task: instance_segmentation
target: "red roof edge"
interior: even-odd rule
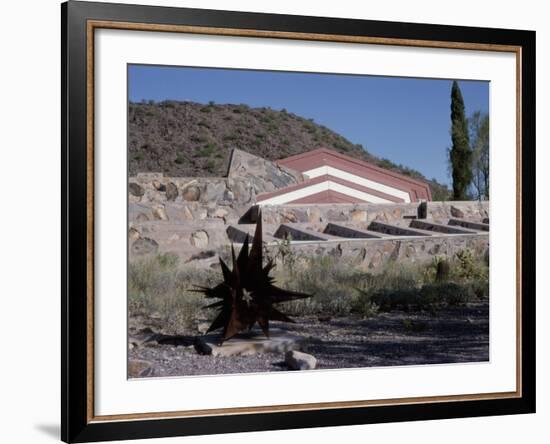
[[[284,166],[288,163],[301,159],[317,155],[322,153],[334,156],[344,160],[358,164],[365,167],[371,168],[379,172],[387,174],[408,182],[415,184],[419,186],[426,187],[429,200],[432,200],[430,187],[426,181],[411,178],[411,177],[394,171],[377,166],[369,162],[351,157],[335,151],[322,147],[303,153],[295,155],[282,159],[276,161],[276,163]]]

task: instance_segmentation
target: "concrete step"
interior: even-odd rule
[[[281,224],[275,232],[274,237],[281,239],[285,239],[289,237],[294,241],[321,241],[336,240],[340,237],[330,235],[306,228],[301,224],[287,223],[285,224]]]
[[[448,225],[454,226],[458,226],[478,231],[489,231],[489,225],[490,224],[486,223],[475,222],[467,220],[454,218],[451,218],[448,223]]]
[[[227,235],[230,241],[237,243],[243,243],[248,234],[249,242],[252,242],[256,227],[256,224],[238,224],[228,226],[226,230]],[[268,226],[264,228],[262,236],[264,242],[274,242],[275,240],[272,234],[274,227]]]
[[[354,226],[332,223],[328,223],[323,232],[323,233],[335,236],[346,238],[362,238],[366,239],[373,238],[381,238],[389,236],[380,232],[361,229]]]
[[[433,221],[429,220],[414,220],[410,222],[410,227],[412,228],[447,234],[476,234],[477,231],[466,228],[460,227],[460,228],[448,225],[437,223]]]
[[[408,227],[404,227],[397,225],[382,222],[378,221],[374,221],[369,224],[368,229],[372,231],[386,234],[392,236],[431,236],[433,233],[429,231],[420,229],[415,229]]]

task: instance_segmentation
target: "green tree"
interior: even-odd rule
[[[451,130],[452,146],[449,153],[451,170],[453,182],[453,200],[468,200],[467,190],[472,180],[472,154],[469,143],[468,124],[465,115],[465,110],[464,103],[461,91],[457,82],[453,81],[451,93]]]
[[[473,191],[478,200],[489,199],[489,114],[476,111],[468,120],[470,132],[470,136],[472,151],[472,176],[473,174],[472,187]]]

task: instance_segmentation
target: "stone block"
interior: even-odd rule
[[[289,334],[277,329],[270,329],[270,338],[267,338],[261,333],[254,332],[250,334],[240,334],[220,345],[220,335],[212,335],[198,336],[194,344],[196,351],[200,354],[225,357],[236,356],[246,356],[264,354],[281,354],[299,347],[304,340],[302,337]]]
[[[312,370],[316,368],[317,363],[317,359],[313,356],[309,354],[294,350],[292,350],[285,353],[285,362],[289,369],[294,370]]]

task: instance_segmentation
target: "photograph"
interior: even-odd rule
[[[490,82],[481,80],[381,76],[323,72],[301,72],[142,64],[127,64],[127,236],[128,378],[156,378],[300,371],[347,370],[372,367],[445,365],[490,362],[489,288],[490,178]]]

